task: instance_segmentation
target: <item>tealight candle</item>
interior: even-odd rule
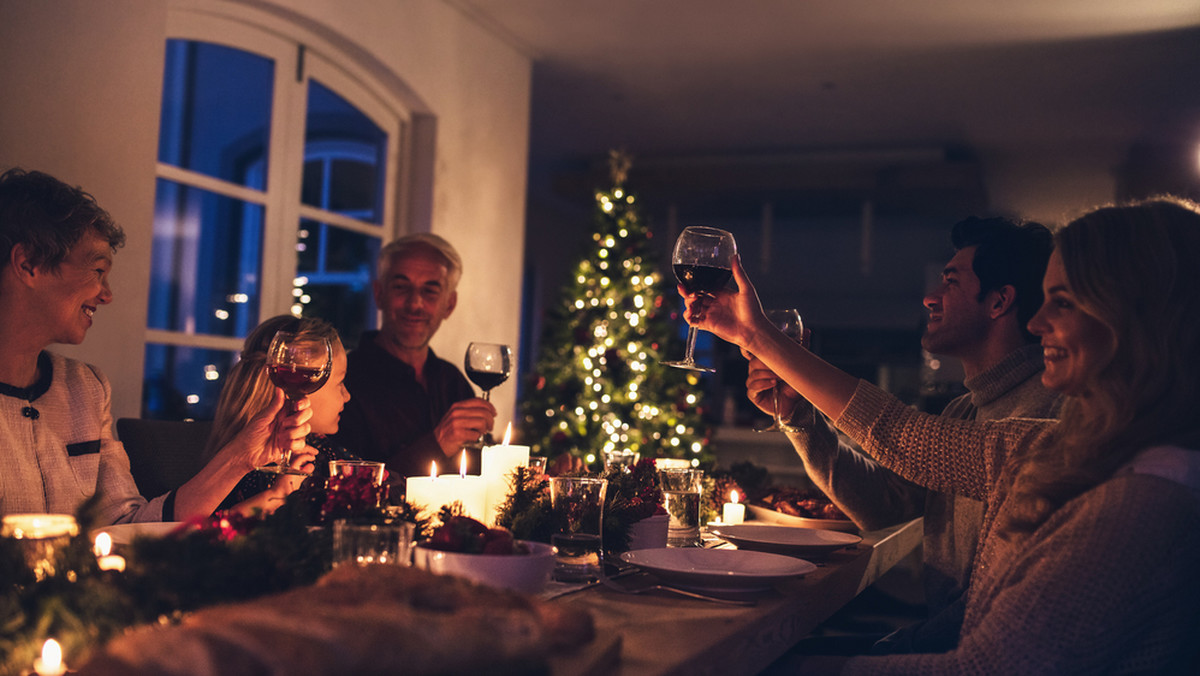
[[[485,523],[492,526],[497,511],[506,500],[509,492],[509,477],[517,467],[524,467],[529,463],[530,451],[529,446],[510,445],[512,427],[511,422],[507,425],[502,445],[487,446],[482,449],[481,475],[485,479],[486,487],[485,512],[486,516]]]
[[[410,477],[406,479],[406,499],[411,503],[422,506],[421,518],[434,518],[442,506],[455,502],[462,504],[464,514],[483,522],[485,515],[486,485],[483,476],[469,476],[465,474],[466,455],[464,452],[459,474],[447,474],[437,475],[437,463],[431,463],[431,475],[427,477]]]
[[[730,493],[730,502],[723,504],[722,521],[724,525],[734,525],[743,523],[745,518],[745,505],[738,502],[738,492],[735,490]]]
[[[120,572],[125,570],[126,564],[124,557],[110,553],[112,545],[111,537],[108,533],[102,532],[96,536],[93,551],[97,557],[100,570],[111,570]]]
[[[44,644],[42,650],[41,657],[34,659],[34,670],[37,676],[63,676],[68,670],[63,662],[61,645],[54,639],[47,639]]]
[[[27,564],[39,581],[55,575],[54,562],[58,552],[69,545],[70,539],[79,533],[78,525],[73,516],[65,514],[31,514],[6,514],[0,522],[0,536],[11,538],[18,541],[17,545],[23,553]]]

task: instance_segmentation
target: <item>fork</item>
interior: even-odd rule
[[[664,591],[682,596],[716,603],[740,606],[755,606],[757,602],[751,599],[734,599],[711,596],[674,587],[659,584],[633,589],[624,587],[605,575],[598,579],[602,585],[615,591],[626,594],[637,595],[655,591]]]

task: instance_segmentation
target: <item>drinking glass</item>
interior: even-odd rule
[[[699,510],[703,479],[703,471],[696,469],[664,469],[659,471],[660,486],[663,494],[664,506],[669,518],[667,543],[667,547],[702,547]]]
[[[490,390],[504,382],[510,374],[512,365],[511,348],[507,345],[475,342],[471,342],[467,349],[465,357],[465,369],[468,379],[483,390],[483,400],[489,400]]]
[[[711,294],[723,288],[732,277],[732,262],[736,252],[736,245],[732,234],[726,231],[704,226],[688,226],[676,241],[672,257],[673,271],[679,283],[688,294]],[[697,330],[689,325],[685,357],[682,361],[662,362],[668,366],[703,372],[714,372],[714,369],[697,365],[693,357]]]
[[[779,309],[766,311],[766,316],[780,331],[797,343],[803,342],[803,322],[797,309]],[[779,410],[779,393],[783,386],[783,382],[777,382],[772,391],[773,405],[773,421],[771,425],[755,431],[762,432],[779,431],[783,430],[782,416]]]
[[[555,547],[556,557],[554,580],[572,582],[589,582],[599,579],[602,573],[602,538],[603,509],[607,484],[605,479],[585,477],[550,477],[551,509],[564,518],[562,531],[551,536],[551,544]]]
[[[490,390],[504,382],[510,376],[512,365],[511,346],[500,344],[470,342],[466,351],[464,363],[467,378],[483,390],[483,399],[490,402]],[[483,434],[479,442],[483,445],[490,445],[494,443],[490,432]]]
[[[376,564],[410,566],[412,541],[414,530],[414,524],[402,521],[382,524],[378,523],[356,523],[352,521],[339,519],[333,523],[333,567],[346,564],[362,566]]]
[[[290,410],[295,411],[297,402],[304,397],[319,390],[328,380],[332,364],[332,347],[328,338],[279,330],[274,336],[267,350],[267,368],[271,381],[284,392]],[[290,467],[292,451],[290,445],[283,449],[279,463],[257,468],[261,471],[283,474],[307,476],[308,474]]]

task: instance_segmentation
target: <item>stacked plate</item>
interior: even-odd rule
[[[709,528],[711,533],[737,546],[739,550],[752,550],[797,556],[803,556],[815,558],[826,556],[834,551],[858,544],[863,538],[853,534],[839,531],[771,524],[741,524]]]

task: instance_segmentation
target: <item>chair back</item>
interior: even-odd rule
[[[141,494],[149,500],[179,487],[197,474],[204,464],[202,455],[212,427],[212,421],[169,421],[122,418],[116,421],[117,437],[123,444],[130,463],[131,473]]]

